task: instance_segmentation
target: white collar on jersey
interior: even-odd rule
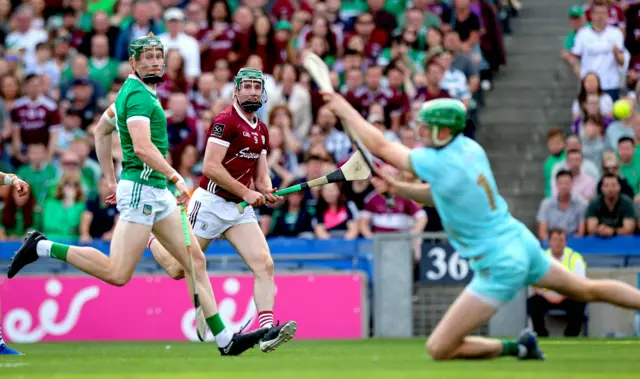
[[[139,77],[134,74],[130,74],[129,73],[128,78],[135,80],[139,82],[151,93],[157,96],[156,92],[157,91],[142,81]]]
[[[256,128],[258,124],[258,119],[256,115],[255,118],[255,122],[251,122],[246,118],[244,114],[235,102],[232,104],[236,111],[242,119],[250,125],[252,129],[256,129]]]

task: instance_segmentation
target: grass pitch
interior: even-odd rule
[[[19,357],[0,357],[0,379],[15,378],[168,378],[175,379],[188,378],[317,379],[351,379],[355,378],[380,379],[430,378],[437,379],[457,378],[472,379],[523,379],[602,378],[613,379],[640,378],[640,340],[563,339],[542,341],[542,346],[548,358],[545,362],[521,362],[509,357],[488,361],[433,362],[425,353],[423,340],[412,339],[406,340],[320,341],[294,341],[269,354],[261,353],[257,347],[239,357],[220,357],[215,343],[47,343],[20,345],[11,345],[28,355]]]

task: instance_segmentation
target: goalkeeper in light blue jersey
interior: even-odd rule
[[[341,96],[335,93],[322,93],[332,111],[357,133],[371,153],[399,169],[411,172],[427,183],[401,183],[379,170],[376,180],[385,183],[393,194],[436,207],[450,242],[469,263],[474,273],[473,280],[453,304],[428,339],[427,351],[435,360],[466,359],[489,359],[501,356],[515,356],[521,359],[545,359],[544,354],[540,351],[535,333],[524,330],[516,341],[510,341],[470,336],[472,332],[487,322],[501,305],[512,300],[518,292],[530,285],[547,288],[584,302],[606,302],[630,309],[640,309],[640,290],[624,283],[610,280],[590,280],[573,274],[556,261],[549,258],[534,235],[519,221],[512,216],[504,199],[500,196],[486,153],[478,143],[462,134],[466,121],[466,108],[460,101],[452,99],[436,99],[423,104],[416,117],[418,132],[426,147],[411,150],[401,144],[388,141],[378,129],[370,124]]]

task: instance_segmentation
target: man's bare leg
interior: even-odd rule
[[[588,302],[605,302],[625,308],[629,309],[640,310],[640,290],[624,282],[613,280],[599,280],[584,278],[576,275],[568,270],[557,261],[552,261],[551,267],[548,272],[536,285],[544,288],[548,288],[579,301]]]
[[[206,262],[205,257],[198,243],[191,244],[191,251],[195,274],[195,279],[200,299],[201,305],[206,322],[212,332],[219,347],[223,348],[230,345],[234,335],[232,331],[226,327],[218,311],[213,291],[206,268]],[[155,224],[153,230],[155,236],[166,252],[172,255],[184,269],[185,278],[189,284],[192,280],[188,253],[185,240],[182,233],[176,233],[176,230],[182,230],[182,217],[178,208],[172,214]],[[197,241],[189,224],[188,228],[191,235],[191,240]],[[159,252],[160,256],[164,252]]]
[[[273,314],[275,298],[274,266],[266,240],[258,223],[246,223],[231,227],[224,232],[224,236],[234,247],[254,274],[254,299],[258,311],[260,328],[269,328],[267,333],[260,343],[260,347],[263,352],[272,352],[280,345],[289,341],[295,336],[298,324],[294,321],[288,321],[281,325],[274,326],[274,318]]]
[[[273,313],[275,298],[274,264],[270,254],[269,248],[265,238],[257,223],[247,223],[234,226],[224,232],[225,237],[232,245],[248,266],[252,270],[254,277],[254,300],[259,313],[260,323],[260,327],[271,327],[273,324]]]
[[[35,232],[30,235],[17,253],[8,274],[10,278],[14,276],[25,265],[34,261],[39,257],[52,257],[66,262],[90,275],[116,286],[123,286],[130,280],[142,255],[151,230],[150,226],[119,220],[115,228],[109,256],[94,248],[61,244],[48,240],[40,232]]]

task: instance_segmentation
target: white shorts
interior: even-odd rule
[[[195,235],[201,238],[212,240],[218,237],[228,229],[234,226],[249,223],[258,223],[254,210],[251,206],[247,206],[242,214],[238,211],[236,203],[224,199],[201,188],[197,188],[192,196],[188,207],[189,211],[189,218]]]
[[[120,214],[120,220],[128,221],[133,223],[151,226],[165,218],[173,212],[177,206],[177,201],[167,188],[161,189],[126,180],[122,180],[118,182],[116,195],[117,201],[117,208]]]

